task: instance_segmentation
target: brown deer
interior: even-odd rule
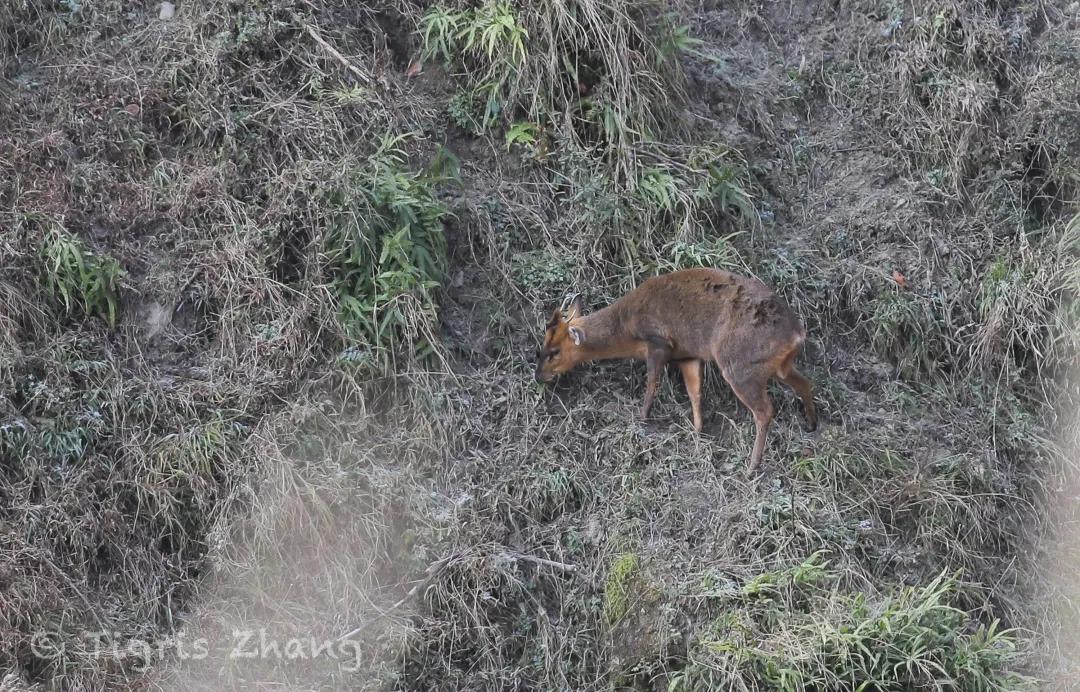
[[[810,383],[793,365],[807,336],[796,315],[778,296],[758,280],[715,269],[695,268],[652,277],[608,307],[584,316],[580,299],[556,309],[547,324],[543,345],[537,357],[536,381],[548,382],[586,361],[635,358],[647,363],[647,381],[640,417],[646,419],[656,393],[658,377],[666,364],[673,361],[679,366],[691,402],[694,429],[701,432],[700,386],[705,358],[713,360],[740,401],[751,411],[756,425],[756,437],[748,468],[754,469],[761,461],[774,411],[766,383],[774,377],[792,387],[802,400],[806,431],[816,430],[817,416]]]

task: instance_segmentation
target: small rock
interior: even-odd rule
[[[150,302],[140,307],[140,316],[142,323],[143,336],[147,339],[152,339],[165,331],[171,322],[172,311],[157,302]]]
[[[167,2],[162,2],[160,6],[159,19],[164,20],[169,20],[173,18],[175,14],[175,7],[174,3],[165,1]]]
[[[893,20],[890,24],[883,28],[880,32],[880,36],[887,38],[892,36],[894,32],[902,26],[902,20],[898,18]]]

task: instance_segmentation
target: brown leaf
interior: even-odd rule
[[[415,77],[421,73],[423,68],[422,64],[420,60],[415,60],[409,66],[405,73],[405,78],[411,78]]]
[[[907,282],[906,278],[902,273],[895,269],[892,273],[892,278],[897,284],[900,288],[907,288]]]
[[[124,109],[125,111],[134,116],[138,116],[141,111],[140,105],[133,103],[128,105]]]

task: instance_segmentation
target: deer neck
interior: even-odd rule
[[[579,319],[578,325],[585,334],[585,342],[581,347],[582,361],[633,358],[640,354],[640,342],[628,333],[620,306],[616,303]]]

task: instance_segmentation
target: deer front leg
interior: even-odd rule
[[[646,419],[655,397],[659,376],[664,367],[670,359],[671,351],[667,347],[650,346],[646,357],[647,371],[647,380],[643,404],[640,414],[641,419]]]

